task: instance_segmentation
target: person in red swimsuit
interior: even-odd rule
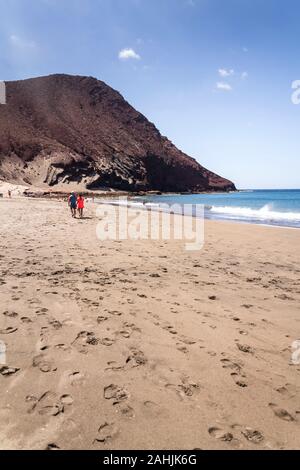
[[[79,195],[77,199],[77,207],[79,214],[80,218],[84,217],[83,216],[84,203],[84,199],[82,195]]]

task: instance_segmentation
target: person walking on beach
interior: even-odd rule
[[[8,197],[11,198],[12,196],[11,190],[8,190]]]
[[[80,218],[84,217],[83,216],[84,203],[84,199],[82,195],[79,195],[77,199],[77,206]]]
[[[73,191],[69,197],[68,202],[71,212],[73,218],[76,218],[77,203],[77,199],[75,194]]]

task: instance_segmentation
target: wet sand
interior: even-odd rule
[[[205,247],[200,251],[185,251],[181,241],[99,241],[96,236],[97,219],[94,205],[88,204],[85,220],[73,220],[64,202],[21,199],[0,200],[1,221],[0,284],[0,339],[6,346],[6,364],[0,365],[0,449],[288,449],[300,447],[300,366],[291,363],[292,343],[300,337],[300,231],[280,228],[207,221],[205,225]]]

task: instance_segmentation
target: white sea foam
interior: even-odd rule
[[[223,206],[205,205],[205,214],[229,220],[251,222],[269,225],[295,226],[300,227],[300,212],[291,212],[277,211],[273,209],[271,204],[268,204],[259,209],[255,209],[248,207]],[[124,206],[133,209],[139,209],[159,211],[169,212],[169,210],[173,212],[172,205],[170,202],[168,210],[168,204],[160,202],[147,202],[123,198],[117,199],[97,199],[96,202],[113,205]],[[197,205],[192,206],[187,209],[185,205],[185,215],[195,215],[193,207]],[[179,202],[177,206],[181,206]]]
[[[259,209],[255,209],[247,207],[221,206],[212,206],[209,212],[234,218],[253,219],[264,221],[300,222],[300,212],[287,212],[273,211],[269,204]]]
[[[136,207],[144,207],[144,204],[141,202],[135,202],[125,199],[120,198],[120,199],[114,198],[116,199],[96,199],[96,202],[103,204],[115,205],[117,206]]]
[[[123,198],[117,199],[96,199],[96,202],[104,204],[114,205],[121,206],[125,206],[131,208],[159,208],[160,204],[159,203],[149,202],[141,202],[135,201],[128,199],[121,199]]]

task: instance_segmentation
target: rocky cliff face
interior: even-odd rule
[[[95,78],[63,75],[52,76],[12,82],[6,82],[7,105],[0,105],[0,178],[7,181],[68,190],[75,185],[92,190],[108,188],[130,191],[180,191],[235,190],[234,184],[204,168],[194,160],[177,149],[167,138],[162,136],[154,125],[127,103],[119,93]]]

